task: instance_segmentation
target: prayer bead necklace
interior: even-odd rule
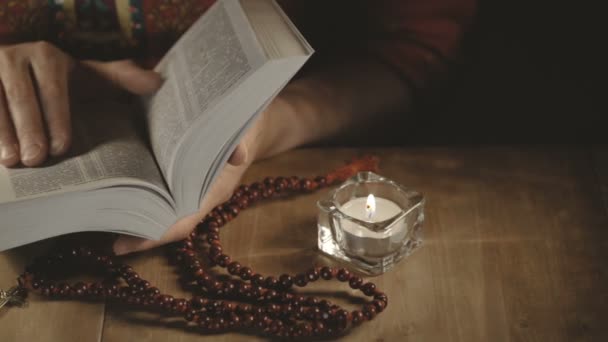
[[[176,297],[163,293],[149,282],[141,278],[131,266],[120,263],[118,257],[88,247],[66,248],[36,259],[18,279],[19,287],[11,290],[12,297],[4,291],[6,305],[17,305],[28,290],[37,292],[44,296],[59,299],[105,300],[124,303],[139,309],[159,312],[169,317],[183,317],[187,326],[196,327],[203,333],[215,333],[231,331],[250,332],[268,336],[285,337],[318,337],[342,334],[351,327],[372,319],[387,307],[388,298],[374,283],[366,282],[345,268],[315,267],[297,275],[264,276],[234,260],[224,252],[220,239],[220,228],[238,216],[241,211],[263,200],[309,192],[341,182],[360,171],[374,171],[377,166],[377,158],[366,157],[355,161],[327,175],[314,178],[283,177],[267,178],[263,181],[238,187],[229,200],[216,208],[202,220],[196,228],[185,240],[167,246],[169,260],[181,270],[183,283],[197,294],[189,299]],[[302,287],[321,279],[348,283],[350,288],[358,290],[371,299],[358,310],[348,311],[326,300],[299,294],[293,288]],[[98,282],[69,284],[57,280],[73,273],[77,270],[96,270],[105,280]],[[224,268],[230,276],[227,281],[205,270],[202,255],[208,257],[208,263]]]

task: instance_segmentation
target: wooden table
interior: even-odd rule
[[[354,330],[344,339],[355,341],[608,341],[608,148],[524,147],[510,148],[491,147],[487,148],[433,148],[356,150],[352,149],[300,150],[254,165],[245,177],[248,182],[269,175],[312,175],[323,172],[362,152],[372,152],[382,157],[382,174],[423,192],[427,198],[425,240],[423,247],[388,273],[373,280],[389,295],[389,308],[372,322]],[[237,334],[202,336],[184,331],[170,324],[159,326],[151,322],[156,317],[126,311],[114,305],[70,302],[49,302],[33,297],[28,309],[11,309],[0,312],[0,341],[75,341],[168,341],[179,342],[209,340],[227,341],[256,340],[260,337]],[[284,201],[267,204],[248,211],[221,232],[228,254],[264,273],[294,273],[327,262],[316,253],[315,201],[322,194],[316,193]],[[131,257],[127,260],[144,276],[166,291],[179,293],[175,275],[158,250]],[[38,252],[42,243],[0,254],[0,287],[10,287],[26,261]],[[331,282],[313,288],[336,302],[343,303],[350,290],[342,284]]]

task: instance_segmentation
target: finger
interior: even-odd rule
[[[148,240],[140,238],[125,236],[120,237],[114,244],[114,252],[118,255],[122,255],[142,251],[180,240],[185,238],[194,230],[196,226],[204,217],[208,213],[217,205],[229,199],[238,182],[246,170],[247,166],[234,167],[228,164],[218,178],[213,184],[202,203],[199,212],[183,219],[179,221],[168,230],[160,240]]]
[[[65,61],[57,58],[42,58],[45,56],[39,54],[34,56],[32,63],[32,69],[37,86],[44,119],[47,126],[50,139],[50,155],[57,156],[63,154],[68,150],[71,142],[71,120],[69,104],[68,83],[69,64]]]
[[[0,164],[9,167],[16,165],[19,161],[19,148],[13,126],[8,109],[3,86],[0,81]]]
[[[202,219],[204,215],[196,213],[198,214],[193,215],[181,220],[169,229],[165,235],[159,240],[151,240],[130,236],[122,236],[118,238],[114,244],[114,251],[116,255],[123,255],[150,249],[172,242],[182,239],[188,236],[190,233]]]
[[[116,86],[137,95],[146,95],[155,92],[162,84],[161,78],[159,74],[151,70],[142,69],[130,60],[123,60],[121,61],[109,62],[87,61],[82,62],[83,66],[88,68],[104,79]]]
[[[34,166],[38,165],[44,161],[47,155],[47,139],[40,110],[28,63],[17,63],[14,67],[4,69],[1,76],[4,86],[9,109],[19,143],[21,162],[27,166]]]
[[[247,162],[248,152],[248,151],[244,143],[239,143],[236,148],[231,155],[228,161],[228,163],[234,166],[239,166],[244,164]]]

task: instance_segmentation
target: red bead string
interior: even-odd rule
[[[216,207],[185,240],[168,246],[169,259],[181,269],[183,283],[198,294],[188,299],[175,297],[163,293],[143,278],[130,266],[120,263],[116,257],[87,247],[61,249],[45,257],[37,258],[18,279],[22,287],[52,298],[67,299],[105,300],[125,303],[138,308],[157,311],[169,316],[181,316],[189,326],[198,327],[202,333],[216,333],[226,331],[248,331],[269,336],[282,337],[325,337],[344,333],[347,329],[372,319],[386,308],[389,298],[372,283],[366,282],[345,268],[316,267],[295,275],[265,276],[234,260],[224,252],[220,239],[220,228],[238,216],[241,211],[263,200],[313,191],[344,180],[359,171],[376,170],[378,160],[370,157],[357,160],[327,175],[314,178],[283,177],[267,178],[263,181],[238,187],[229,201]],[[293,288],[304,287],[321,279],[345,282],[353,289],[357,289],[371,299],[358,310],[348,311],[326,300],[298,294]],[[100,282],[67,284],[56,280],[74,271],[96,271],[105,279]],[[204,263],[199,254],[206,255],[210,264],[224,268],[231,277],[225,280],[205,270]]]

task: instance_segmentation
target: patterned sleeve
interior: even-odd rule
[[[367,43],[367,47],[371,53],[396,70],[417,89],[425,88],[445,70],[449,63],[457,54],[460,41],[464,32],[470,23],[475,10],[475,0],[381,0],[373,2],[376,6],[371,9],[369,32]]]
[[[46,40],[54,43],[77,58],[112,59],[130,57],[143,58],[150,57],[159,58],[174,42],[215,0],[47,0],[0,0],[0,44],[13,44],[41,40]]]
[[[39,40],[48,38],[49,16],[49,12],[48,0],[31,0],[27,1],[21,0],[0,0],[0,45],[16,43],[27,41]]]

